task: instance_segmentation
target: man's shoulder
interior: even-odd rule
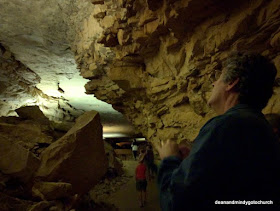
[[[250,110],[245,110],[239,109],[241,110],[235,110],[230,112],[226,112],[226,113],[215,117],[209,120],[203,127],[204,128],[215,128],[224,127],[232,125],[236,125],[239,123],[243,123],[251,121],[257,121],[263,119],[262,116],[263,115],[259,112],[255,112]]]
[[[202,128],[202,130],[209,129],[211,129],[218,128],[231,120],[237,118],[233,115],[229,115],[223,114],[224,115],[220,115],[212,118],[205,123],[205,124]]]

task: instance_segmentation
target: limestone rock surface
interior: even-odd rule
[[[23,119],[28,119],[40,122],[47,124],[49,124],[49,121],[43,113],[38,106],[24,106],[26,107],[22,107],[15,110],[19,116],[20,117]]]
[[[141,134],[151,141],[156,141],[172,137],[180,141],[193,141],[202,125],[216,114],[206,105],[212,89],[211,83],[221,72],[225,60],[231,52],[249,50],[265,55],[276,65],[278,72],[274,94],[264,111],[265,113],[280,112],[280,82],[279,31],[280,23],[279,0],[238,0],[234,1],[212,0],[146,0],[123,0],[51,1],[38,0],[33,4],[19,0],[2,0],[0,4],[0,42],[1,75],[0,96],[1,115],[15,115],[14,110],[24,105],[38,105],[49,119],[70,122],[89,108],[78,98],[85,92],[67,94],[65,84],[80,74],[88,81],[85,86],[87,95],[93,94],[98,99],[113,105],[114,109],[124,114]],[[70,96],[81,109],[77,109],[71,103]]]
[[[36,174],[37,177],[44,181],[59,181],[72,184],[74,193],[83,194],[90,190],[100,179],[106,172],[108,165],[105,153],[102,137],[102,127],[100,123],[100,118],[98,113],[94,111],[91,111],[84,114],[78,118],[75,125],[61,138],[57,141],[53,143],[46,149],[44,151],[41,156],[41,164]]]
[[[107,173],[110,174],[114,174],[121,175],[123,172],[123,168],[122,170],[123,165],[122,161],[118,158],[113,148],[108,142],[104,141],[104,145],[105,151],[107,157],[108,163],[108,169]]]
[[[39,74],[29,68],[19,60],[15,58],[15,54],[10,51],[7,47],[3,47],[0,43],[0,64],[1,62],[0,69],[1,82],[0,89],[0,116],[16,116],[17,114],[14,110],[21,108],[21,107],[39,105],[40,108],[48,118],[52,120],[59,121],[64,120],[64,122],[70,121],[81,114],[82,112],[72,107],[65,100],[54,97],[45,93],[40,89],[37,86],[41,81]]]
[[[57,131],[53,126],[53,122],[49,121],[39,108],[38,106],[30,106],[26,107],[21,107],[15,111],[19,113],[20,117],[0,117],[0,135],[4,137],[14,143],[18,144],[27,149],[33,153],[38,157],[42,151],[44,149],[48,146],[53,142],[66,133],[66,132]]]
[[[40,164],[40,160],[32,153],[29,150],[24,148],[20,145],[11,141],[6,139],[6,137],[0,136],[0,171],[11,176],[16,178],[23,182],[27,182],[32,178],[34,174],[37,170]]]
[[[99,17],[95,19],[88,18],[84,27],[74,43],[76,54],[76,61],[81,69],[81,74],[90,80],[86,86],[87,93],[94,94],[97,98],[112,104],[114,108],[123,113],[148,140],[157,141],[169,138],[175,138],[179,141],[193,141],[202,125],[216,114],[206,105],[212,89],[211,81],[218,77],[229,54],[235,51],[250,50],[267,56],[278,68],[277,81],[279,81],[280,73],[279,40],[280,14],[279,10],[280,2],[271,0],[246,1],[198,0],[158,1],[124,0],[122,1],[104,1],[102,5],[95,4],[95,8],[92,12],[92,17]],[[264,111],[266,113],[273,112],[280,113],[279,82],[274,86],[275,92]],[[97,25],[101,28],[100,38],[96,40],[92,28]],[[100,12],[107,16],[99,16]]]

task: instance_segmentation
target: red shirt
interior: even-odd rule
[[[140,163],[136,168],[135,174],[136,172],[136,179],[137,179],[141,180],[146,179],[146,166],[142,163]]]

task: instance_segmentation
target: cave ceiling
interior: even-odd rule
[[[114,133],[113,125],[119,124],[118,132],[132,127],[120,127],[130,125],[126,119],[133,124],[135,131],[140,132],[149,140],[160,140],[168,138],[176,138],[181,141],[193,141],[201,126],[209,119],[215,115],[206,103],[212,88],[211,81],[219,74],[228,55],[235,51],[249,50],[265,55],[276,65],[278,72],[273,95],[263,113],[280,112],[280,4],[280,0],[234,0],[108,0],[38,0],[34,1],[16,0],[0,0],[0,6],[1,80],[1,115],[14,115],[14,110],[24,105],[39,105],[42,111],[53,121],[70,122],[85,111],[94,109],[100,112],[104,125],[104,131]]]
[[[81,76],[75,60],[75,56],[71,48],[76,36],[76,32],[82,28],[84,19],[89,17],[95,6],[89,1],[40,0],[36,1],[12,0],[0,0],[0,25],[1,61],[0,71],[1,77],[1,116],[7,116],[16,115],[14,110],[22,106],[34,105],[38,105],[48,118],[54,121],[65,121],[71,122],[85,111],[94,110],[98,111],[101,115],[104,128],[104,132],[113,135],[118,132],[120,136],[133,134],[133,128],[129,122],[124,118],[122,114],[113,109],[111,105],[97,99],[92,95],[85,94],[85,90],[84,86],[88,80]],[[101,32],[100,26],[96,35]]]

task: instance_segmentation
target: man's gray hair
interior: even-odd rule
[[[236,53],[231,56],[228,59],[225,66],[225,72],[223,80],[226,82],[232,82],[239,78],[239,82],[235,87],[235,91],[239,92],[239,103],[246,104],[258,109],[262,109],[266,106],[268,101],[273,93],[273,86],[275,78],[277,71],[273,63],[270,62],[267,58],[263,56],[258,54],[244,53]]]

